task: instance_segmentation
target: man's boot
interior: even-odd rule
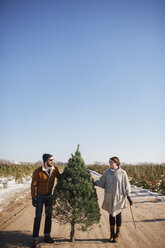
[[[108,241],[113,242],[114,242],[115,234],[114,230],[114,226],[110,226],[110,240]]]
[[[44,241],[47,243],[54,243],[54,240],[49,236],[44,236]]]
[[[116,242],[119,241],[120,236],[121,226],[117,226],[116,231],[115,240]]]
[[[32,243],[32,248],[37,248],[38,246],[38,240],[33,240]]]

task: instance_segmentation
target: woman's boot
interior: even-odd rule
[[[115,234],[114,230],[114,226],[110,226],[110,240],[108,241],[113,242],[114,242]]]
[[[115,242],[119,241],[120,235],[121,226],[117,226],[116,230],[115,241]]]

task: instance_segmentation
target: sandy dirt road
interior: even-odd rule
[[[134,227],[129,206],[123,211],[122,217],[123,223],[122,222],[121,238],[119,242],[115,244],[108,242],[109,234],[109,228],[108,215],[105,211],[101,209],[101,222],[97,225],[93,226],[92,230],[85,232],[80,231],[76,226],[76,236],[75,234],[76,241],[73,243],[69,243],[70,225],[61,225],[53,220],[52,227],[52,236],[55,240],[54,244],[45,244],[43,241],[43,221],[45,216],[43,216],[41,225],[40,234],[39,247],[43,248],[52,247],[62,248],[60,247],[69,248],[71,247],[76,248],[108,248],[112,247],[121,248],[161,248],[165,247],[165,201],[157,201],[155,197],[137,197],[137,195],[132,197],[134,203],[133,210],[136,226],[136,231]],[[27,194],[26,197],[19,201],[15,202],[16,195],[0,215],[0,248],[31,247],[31,236],[33,225],[33,221],[35,209],[32,207],[31,202],[30,194]],[[100,188],[97,187],[97,191],[100,205],[101,206],[105,192]]]

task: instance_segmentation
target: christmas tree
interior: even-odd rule
[[[73,243],[74,240],[75,228],[75,224],[79,224],[84,232],[86,230],[95,223],[98,223],[100,218],[100,211],[97,199],[96,191],[93,185],[93,180],[88,170],[87,169],[79,151],[79,144],[77,150],[68,161],[68,163],[63,172],[61,176],[61,180],[57,184],[53,196],[54,199],[53,208],[54,217],[61,223],[70,223],[71,227],[70,238]]]

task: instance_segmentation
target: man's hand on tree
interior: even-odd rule
[[[96,186],[97,186],[95,181],[93,179],[93,185]]]

